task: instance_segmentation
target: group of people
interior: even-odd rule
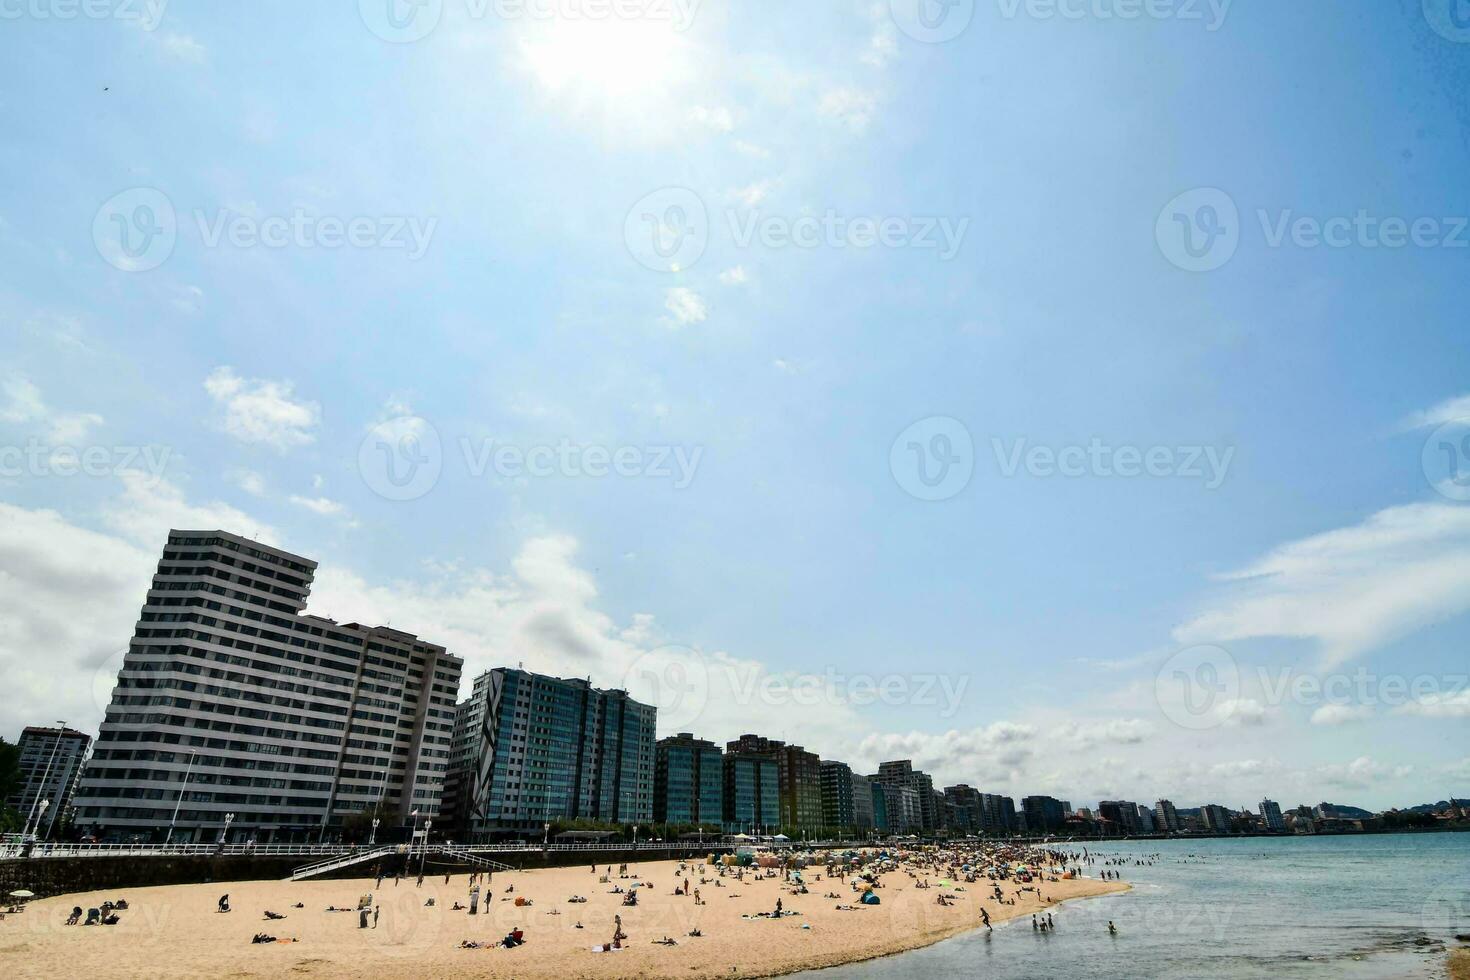
[[[117,913],[128,909],[128,904],[125,899],[114,902],[108,901],[87,910],[86,919],[82,921],[83,909],[79,906],[74,906],[65,923],[69,926],[78,924],[86,926],[99,925],[116,925],[121,921]]]

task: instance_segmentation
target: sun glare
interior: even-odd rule
[[[558,20],[539,26],[536,31],[521,40],[521,51],[530,70],[551,91],[576,97],[620,101],[661,94],[682,77],[687,69],[688,55],[684,37],[666,22],[621,20],[581,21]]]

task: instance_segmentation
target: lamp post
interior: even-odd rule
[[[50,799],[43,799],[38,801],[33,808],[38,808],[36,819],[36,827],[39,829],[41,819],[43,818],[45,813],[50,806]]]
[[[424,845],[421,851],[420,876],[424,874],[425,865],[427,854],[427,847],[429,834],[432,827],[432,818],[426,820],[424,835]]]
[[[229,812],[224,815],[224,825],[220,833],[219,842],[222,846],[226,842],[228,835],[230,825],[235,818],[235,813]]]
[[[40,817],[36,813],[41,794],[45,793],[50,773],[60,746],[65,730],[65,722],[58,720],[57,725],[57,734],[55,742],[40,784],[37,790],[37,801],[33,802],[32,811],[28,816],[24,830],[28,835],[31,831],[31,818],[35,816],[35,829],[39,831]]]
[[[375,844],[376,832],[381,820],[375,816],[370,823],[372,828],[369,845],[370,847]]]
[[[188,784],[195,759],[195,752],[191,751],[188,765],[176,802],[165,843],[167,845],[171,842],[183,797]]]

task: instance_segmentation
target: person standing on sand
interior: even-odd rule
[[[378,920],[380,912],[380,906],[375,906],[373,910],[372,919],[372,928],[376,929],[378,925]]]
[[[473,916],[478,914],[478,908],[481,890],[477,881],[470,887],[470,905],[469,914]]]

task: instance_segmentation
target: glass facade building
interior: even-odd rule
[[[720,825],[724,818],[724,791],[723,754],[720,748],[712,742],[695,738],[691,733],[680,734],[657,741],[655,752],[654,819],[660,823]]]

